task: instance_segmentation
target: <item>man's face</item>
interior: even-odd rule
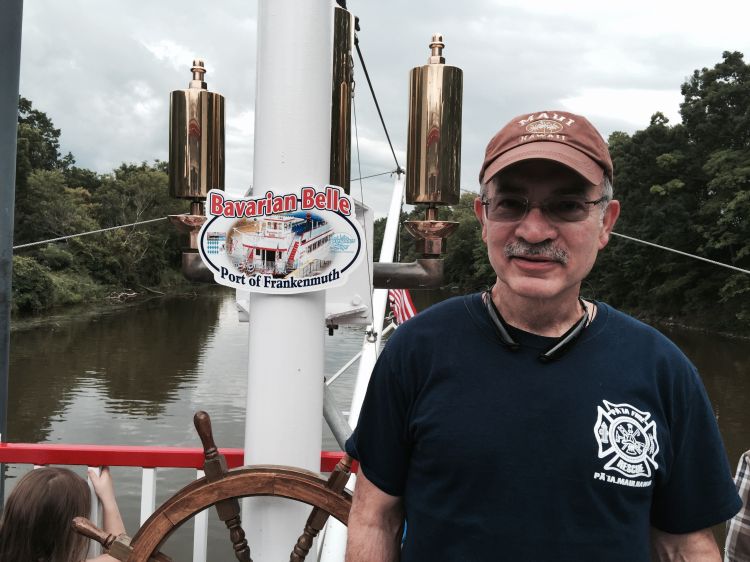
[[[488,220],[480,198],[475,199],[474,210],[482,225],[482,236],[488,248],[489,259],[497,275],[498,283],[513,294],[528,298],[549,299],[577,297],[581,282],[591,270],[597,254],[608,242],[610,233],[619,214],[619,201],[610,201],[602,217],[602,205],[586,205],[587,213],[583,221],[569,222],[549,216],[534,204],[556,197],[579,197],[588,202],[601,198],[601,186],[593,186],[569,168],[550,160],[526,160],[511,166],[502,171],[489,187],[487,199],[499,194],[512,194],[528,198],[531,206],[526,216],[514,222],[499,222]]]

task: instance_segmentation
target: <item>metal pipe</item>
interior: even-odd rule
[[[182,253],[182,272],[184,277],[190,281],[194,282],[209,283],[215,283],[213,272],[209,269],[201,259],[199,253],[196,251],[186,251]]]
[[[325,384],[324,395],[324,418],[339,446],[343,451],[346,441],[352,432],[347,420],[339,409],[334,397],[333,391]]]
[[[375,263],[373,268],[374,272],[374,286],[379,289],[405,288],[410,289],[431,289],[441,287],[443,282],[444,263],[443,259],[419,259],[410,263]]]
[[[5,0],[0,21],[0,66],[3,70],[3,78],[0,82],[0,442],[7,442],[7,418],[10,336],[10,314],[12,294],[12,258],[16,165],[17,132],[23,0]],[[0,507],[3,503],[4,491],[4,466],[0,465]]]
[[[330,170],[330,143],[332,64],[332,4],[327,0],[261,0],[258,4],[258,32],[253,175],[256,194],[271,190],[278,194],[296,192],[304,185],[323,185],[328,182]],[[249,327],[247,405],[245,432],[245,464],[283,464],[318,471],[322,443],[323,405],[325,291],[289,295],[250,294],[249,302]],[[252,498],[244,502],[243,525],[253,541],[253,557],[257,560],[288,560],[290,546],[295,543],[309,513],[307,506],[273,498]]]

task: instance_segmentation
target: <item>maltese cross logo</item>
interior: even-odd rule
[[[607,460],[603,470],[614,471],[630,478],[650,477],[653,469],[659,468],[655,458],[659,450],[655,425],[650,413],[641,411],[629,404],[614,404],[603,399],[603,406],[597,406],[598,416],[593,430],[598,444],[598,458]]]

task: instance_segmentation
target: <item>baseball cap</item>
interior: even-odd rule
[[[504,168],[519,161],[530,159],[546,159],[556,161],[574,170],[593,185],[600,185],[605,174],[612,182],[613,176],[613,167],[607,144],[596,129],[585,117],[558,110],[523,114],[511,120],[492,138],[487,146],[484,160],[479,177],[480,183],[485,184]]]

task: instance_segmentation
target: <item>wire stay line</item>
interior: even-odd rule
[[[360,176],[359,180],[360,192],[360,199],[363,205],[365,205],[364,192],[362,180],[361,163],[358,136],[358,129],[356,107],[356,101],[352,97],[352,107],[354,119],[355,136],[357,160],[358,172]],[[373,285],[373,277],[370,268],[369,243],[366,239],[365,242],[366,259],[368,274],[368,280],[370,295],[372,295],[374,290]],[[365,237],[367,232],[366,213],[363,213],[363,218]]]
[[[397,168],[396,172],[400,174],[405,172],[399,163],[384,120],[373,86],[363,58],[359,45],[358,37],[355,34],[355,45],[359,59],[361,64],[379,116]]]
[[[678,250],[639,239],[614,232],[613,231],[611,234],[628,240],[640,243],[660,249],[696,259],[702,261],[715,265],[723,267],[746,274],[750,274],[750,270],[743,269],[735,266],[712,260],[703,257]]]
[[[399,173],[398,170],[391,170],[393,171],[388,171],[361,177],[352,179],[349,181],[357,181],[372,178],[381,176],[386,175],[391,175],[395,173]]]
[[[95,230],[82,233],[74,234],[50,239],[29,243],[13,246],[13,250],[26,248],[49,243],[100,233],[144,224],[167,220],[168,217],[160,217],[162,218],[151,219],[143,221]]]

